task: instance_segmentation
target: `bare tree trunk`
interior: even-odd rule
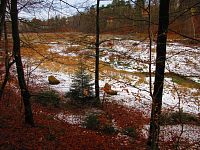
[[[5,72],[6,70],[4,80],[0,88],[0,100],[2,99],[3,93],[6,85],[9,79],[10,74],[9,70],[10,72],[10,68],[14,63],[14,61],[10,63],[10,58],[8,50],[8,44],[7,33],[6,22],[4,22],[4,42],[5,58]]]
[[[164,85],[164,75],[166,56],[166,48],[167,36],[169,21],[169,6],[170,0],[160,0],[159,13],[159,23],[157,40],[157,44],[156,53],[157,51],[156,62],[155,80],[154,87],[153,98],[151,114],[150,126],[149,137],[148,145],[150,146],[150,149],[154,150],[158,150],[159,148],[158,144],[159,144],[160,123],[160,117],[162,105],[163,83]]]
[[[6,54],[7,48],[7,37],[5,29],[6,27],[5,22],[5,18],[6,6],[7,0],[1,0],[0,7],[0,42],[1,42],[3,30],[4,28],[5,34],[5,40],[4,44],[5,42],[4,48]],[[7,78],[5,75],[5,78],[3,82],[0,87],[0,100],[2,99],[3,91],[5,86],[7,82],[8,81],[4,81],[8,79]],[[5,59],[5,64],[7,60],[7,56]],[[3,48],[2,49],[3,51]]]
[[[0,42],[1,40],[3,29],[5,18],[6,6],[7,0],[1,0],[0,9]]]
[[[149,21],[148,26],[149,43],[149,88],[150,96],[153,97],[152,88],[152,68],[151,70],[152,62],[152,38],[151,23],[151,0],[149,0],[148,3],[148,17]]]
[[[20,86],[22,98],[23,100],[25,112],[25,123],[30,124],[28,125],[34,126],[34,122],[32,112],[30,101],[30,94],[26,85],[25,79],[24,76],[23,64],[22,63],[20,51],[20,41],[18,25],[18,15],[17,4],[17,0],[12,0],[11,3],[11,12],[12,28],[13,46],[13,52],[15,60],[17,70],[19,86]]]
[[[196,31],[195,24],[194,19],[195,21],[195,16],[191,16],[192,27],[193,31],[193,38],[196,38]]]
[[[95,97],[98,102],[99,100],[99,37],[100,33],[99,24],[99,4],[100,0],[97,0],[96,13],[96,44],[95,42],[96,49],[95,47],[96,51],[96,56],[95,71]]]

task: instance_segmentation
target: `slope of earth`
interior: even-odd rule
[[[141,131],[141,127],[149,121],[139,112],[125,108],[116,104],[112,104],[108,103],[105,108],[101,110],[106,114],[110,116],[115,120],[115,124],[120,128],[124,128],[128,126],[134,126],[138,128],[137,133],[138,133],[136,138],[132,138],[123,134],[119,132],[112,134],[106,134],[100,131],[92,130],[87,129],[79,124],[67,122],[56,118],[57,114],[63,113],[67,116],[78,115],[83,115],[85,111],[81,109],[69,110],[61,108],[44,107],[36,103],[33,103],[33,113],[36,127],[31,127],[23,124],[23,111],[21,102],[18,95],[13,94],[12,98],[10,97],[4,97],[4,100],[0,101],[0,150],[23,149],[29,150],[36,149],[74,149],[81,150],[85,149],[89,150],[108,149],[145,149],[145,145],[146,141]],[[106,115],[102,115],[103,119]]]

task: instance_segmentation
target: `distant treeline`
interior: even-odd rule
[[[120,33],[126,33],[131,32],[136,33],[143,33],[147,32],[148,28],[149,18],[149,9],[147,0],[136,0],[134,4],[129,1],[119,0],[113,0],[113,2],[106,6],[101,6],[100,11],[100,27],[101,33],[109,33],[113,32]],[[34,18],[30,21],[22,21],[20,24],[20,30],[23,32],[53,32],[74,31],[88,33],[95,33],[95,12],[96,14],[95,6],[91,6],[89,9],[77,14],[70,17],[64,17],[56,16],[44,21]],[[177,32],[193,36],[198,36],[200,32],[200,3],[196,0],[171,0],[170,13],[170,28]],[[152,1],[150,10],[151,22],[151,31],[157,31],[158,17],[158,8],[159,4],[158,1]]]

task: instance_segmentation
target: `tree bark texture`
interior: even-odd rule
[[[150,126],[149,137],[148,145],[150,146],[150,149],[155,150],[159,149],[159,143],[160,123],[160,117],[162,105],[163,83],[164,85],[164,75],[166,56],[166,48],[167,36],[169,21],[169,6],[170,0],[160,0],[159,13],[159,19],[158,34],[157,38],[156,59],[156,63],[155,80],[154,87],[152,107],[151,114]]]
[[[0,40],[1,42],[2,35],[4,24],[5,18],[6,6],[7,0],[1,0],[0,9]]]
[[[7,1],[5,0],[1,0],[0,9],[0,42],[1,42],[3,30],[6,26],[5,25],[5,19],[6,5]],[[0,90],[0,100],[2,99],[3,91],[6,84],[5,80],[8,78],[5,76],[5,79],[1,85]],[[5,51],[7,50],[6,45],[7,45],[7,41],[6,37],[7,39],[6,30],[5,32],[5,44],[4,48],[5,46]],[[3,46],[1,47],[2,49],[3,51]],[[0,45],[3,45],[2,42]],[[7,60],[6,57],[5,60]]]
[[[95,97],[98,102],[99,99],[99,44],[100,46],[99,41],[100,30],[99,27],[99,6],[100,0],[97,0],[96,13],[96,41],[95,45],[96,55],[95,70]]]
[[[18,78],[19,85],[21,90],[21,94],[23,101],[25,113],[25,123],[30,125],[33,126],[34,126],[34,122],[32,112],[30,101],[30,94],[27,87],[25,80],[23,66],[21,58],[20,49],[20,41],[18,25],[18,15],[17,4],[17,0],[12,0],[11,3],[11,11],[12,29],[13,47],[13,52],[16,65],[17,70]]]
[[[6,22],[4,22],[4,42],[5,58],[5,76],[0,88],[0,100],[2,99],[4,90],[9,79],[10,73],[10,67],[13,65],[14,61],[10,63],[10,59],[8,51],[8,42],[7,33]]]

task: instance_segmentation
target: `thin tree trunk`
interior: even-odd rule
[[[24,76],[23,64],[22,63],[20,51],[20,41],[18,25],[18,15],[17,4],[17,0],[12,0],[11,3],[11,12],[12,28],[13,46],[13,52],[15,60],[17,70],[19,86],[20,86],[22,98],[23,100],[25,112],[25,123],[30,124],[28,125],[34,126],[34,122],[32,112],[30,101],[30,94],[26,85],[25,79]]]
[[[10,60],[8,50],[8,44],[7,33],[6,22],[4,22],[4,41],[6,42],[4,42],[5,58],[5,71],[6,69],[4,80],[0,88],[0,100],[2,99],[3,93],[6,85],[9,79],[10,73],[9,71],[11,66],[14,64],[14,61],[10,63]]]
[[[95,42],[96,49],[95,47],[96,51],[96,56],[95,71],[95,97],[98,102],[99,100],[99,36],[100,32],[99,25],[99,4],[100,0],[97,0],[96,13],[96,44]]]
[[[148,27],[149,43],[149,88],[150,96],[153,97],[152,88],[152,72],[151,68],[152,64],[152,38],[151,23],[151,0],[149,0],[148,9],[148,16],[149,20]]]
[[[5,18],[6,6],[7,0],[1,0],[0,9],[0,41],[1,41],[3,29]]]
[[[157,51],[156,62],[155,80],[154,87],[153,98],[151,114],[150,127],[149,135],[149,139],[148,143],[150,147],[150,149],[154,150],[158,150],[159,148],[159,143],[160,123],[160,117],[162,105],[162,96],[163,92],[164,76],[165,65],[166,55],[166,48],[167,36],[169,20],[169,6],[170,0],[160,0],[159,17],[159,24],[158,31],[157,44],[156,53]]]
[[[196,38],[196,33],[195,24],[194,19],[195,21],[195,16],[191,16],[192,27],[193,31],[193,38]]]
[[[4,27],[4,30],[7,30],[5,28],[5,19],[6,5],[7,1],[5,0],[1,0],[0,9],[0,43],[2,38],[3,29]],[[6,81],[5,81],[7,77],[5,75],[5,78],[0,88],[0,100],[2,99],[3,91],[6,84]],[[5,50],[5,54],[7,49],[7,47],[6,49],[7,43],[7,35],[6,35],[5,36],[5,44],[4,46]],[[5,57],[5,64],[7,60]],[[5,35],[6,33],[6,31],[5,31]],[[7,74],[7,69],[6,72]]]

